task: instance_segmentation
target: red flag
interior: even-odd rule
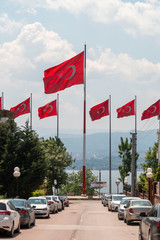
[[[46,94],[55,93],[59,91],[63,90],[66,88],[68,88],[74,85],[83,84],[84,82],[84,70],[83,72],[84,66],[83,67],[84,57],[84,52],[81,52],[81,53],[70,59],[58,65],[48,69],[44,71],[44,79],[43,77],[45,92]]]
[[[14,107],[9,110],[12,111],[14,112],[14,119],[21,115],[25,114],[30,113],[30,98],[27,99],[21,103]]]
[[[55,100],[39,108],[38,109],[38,114],[40,119],[41,119],[52,116],[57,115],[57,109],[56,104],[57,106],[57,101]]]
[[[117,112],[117,118],[127,117],[133,115],[135,115],[135,100],[133,100],[129,102],[128,103],[121,107],[116,110]]]
[[[159,115],[160,109],[160,100],[159,100],[153,104],[147,109],[142,113],[141,121],[142,120],[146,119]]]
[[[106,100],[106,101],[99,104],[91,108],[89,112],[90,116],[92,120],[93,121],[101,118],[105,116],[109,115],[109,100]]]
[[[0,97],[0,110],[2,110],[2,97]]]

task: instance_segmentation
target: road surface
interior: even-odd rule
[[[56,214],[51,214],[49,219],[36,219],[36,226],[32,227],[29,229],[22,228],[20,234],[15,234],[14,237],[15,240],[107,240],[134,240],[138,239],[138,222],[128,226],[122,221],[118,220],[117,216],[117,212],[108,212],[108,208],[102,206],[101,201],[93,200],[76,200],[74,201],[70,201],[70,206],[65,208],[65,210]],[[0,235],[0,239],[10,239],[4,235]]]

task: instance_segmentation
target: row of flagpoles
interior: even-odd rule
[[[56,93],[70,87],[74,85],[84,84],[84,108],[83,131],[83,188],[82,193],[85,194],[85,178],[86,156],[86,46],[85,44],[84,51],[72,58],[56,66],[50,68],[44,71],[44,79],[43,77],[44,85],[44,93],[49,94]],[[111,194],[111,96],[109,96],[109,99],[91,108],[89,112],[92,121],[98,120],[105,116],[109,116],[109,170],[109,191]],[[59,138],[59,94],[57,94],[57,99],[39,108],[38,109],[38,114],[40,119],[52,116],[57,116],[57,135]],[[137,131],[137,119],[136,100],[136,96],[135,99],[129,102],[116,110],[117,112],[117,118],[127,117],[130,116],[135,115],[135,134]],[[14,119],[24,114],[30,113],[30,124],[32,128],[32,93],[29,98],[9,110],[14,112]],[[153,117],[159,115],[160,107],[160,99],[156,103],[152,104],[149,108],[145,110],[142,114],[141,120]],[[4,95],[2,92],[2,97],[0,97],[0,109],[4,109]]]

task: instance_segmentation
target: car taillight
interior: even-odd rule
[[[6,210],[4,211],[0,211],[0,214],[6,215],[10,215],[12,213],[10,211]]]
[[[22,209],[17,212],[24,214],[26,213],[26,210],[24,209]]]
[[[157,227],[160,227],[160,222],[157,222]]]
[[[48,201],[48,204],[53,204],[53,201]]]
[[[133,209],[131,208],[129,208],[129,213],[133,213]]]

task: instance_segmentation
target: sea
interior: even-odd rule
[[[109,170],[92,170],[92,173],[97,177],[98,181],[101,180],[101,182],[106,182],[107,186],[100,189],[100,193],[109,193]],[[113,193],[117,193],[118,190],[118,194],[119,193],[123,192],[123,183],[122,185],[121,181],[119,185],[117,189],[117,186],[116,181],[119,177],[120,178],[119,170],[112,170],[111,173],[111,192]],[[139,175],[144,172],[142,171],[144,170],[137,170],[137,180],[139,180]],[[131,185],[131,174],[127,177],[128,179],[128,184]],[[67,173],[78,172],[78,170],[67,170]],[[100,178],[99,180],[99,176],[101,176]]]

